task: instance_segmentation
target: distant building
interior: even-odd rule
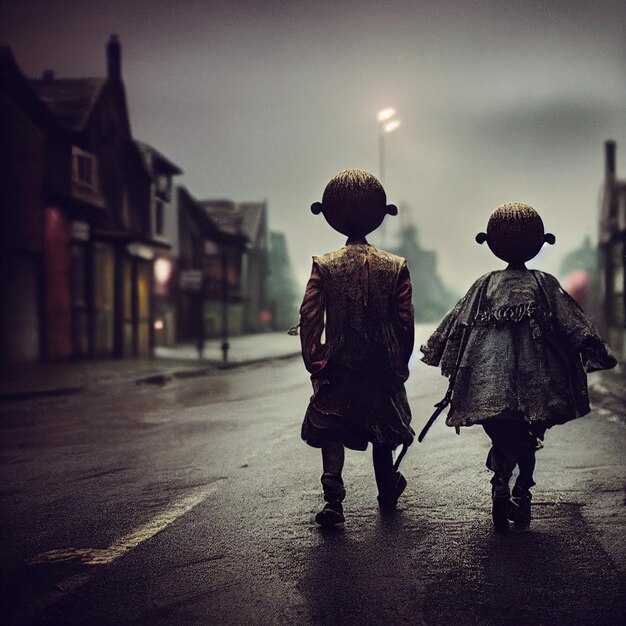
[[[626,358],[626,299],[625,295],[626,267],[626,181],[616,179],[616,143],[608,140],[605,144],[605,177],[601,202],[599,236],[599,257],[601,324],[611,346],[621,360]]]
[[[582,245],[578,248],[568,253],[561,262],[559,274],[563,288],[570,294],[587,313],[592,314],[590,310],[589,293],[590,285],[597,272],[597,250],[591,243],[591,237],[588,235],[584,237]]]
[[[155,236],[151,206],[151,179],[146,171],[141,153],[132,139],[121,71],[121,45],[114,35],[107,44],[107,77],[99,78],[58,79],[48,70],[40,80],[26,80],[8,48],[0,48],[0,156],[3,165],[0,171],[0,352],[4,360],[66,359],[72,357],[149,355],[152,347],[152,289],[153,261],[158,250],[168,249],[168,243]]]
[[[178,220],[173,189],[173,177],[182,174],[182,170],[153,147],[143,142],[135,141],[143,160],[145,168],[151,180],[150,193],[151,237],[169,247],[159,250],[156,254],[154,260],[153,293],[154,316],[153,332],[155,346],[173,346],[176,341],[176,305],[177,287],[173,278],[175,273],[178,254]]]
[[[269,232],[269,266],[267,303],[271,316],[271,325],[274,330],[286,330],[298,323],[299,317],[299,306],[302,295],[302,291],[296,280],[288,252],[285,234],[277,232]]]
[[[178,287],[178,341],[196,341],[203,338],[212,338],[242,334],[244,326],[243,281],[247,240],[240,228],[224,228],[224,222],[220,228],[201,204],[183,187],[179,187],[177,195],[179,252],[176,280]]]
[[[245,235],[248,240],[248,248],[242,271],[242,286],[243,308],[242,333],[255,333],[271,329],[271,313],[268,308],[267,295],[268,267],[269,260],[268,247],[267,202],[235,203],[229,200],[204,200],[199,203],[220,229],[228,233]]]
[[[402,224],[396,246],[390,246],[388,250],[405,258],[411,275],[413,294],[413,303],[415,311],[415,318],[417,322],[432,322],[439,321],[444,314],[453,306],[457,299],[456,295],[449,291],[444,285],[437,271],[437,252],[423,249],[419,243],[418,230],[408,217],[406,208],[401,209]]]

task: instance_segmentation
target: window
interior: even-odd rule
[[[164,204],[158,199],[155,204],[155,219],[154,224],[155,234],[160,236],[164,235]]]
[[[95,191],[99,190],[97,163],[96,157],[92,154],[73,145],[72,150],[72,177],[73,181],[82,187]]]
[[[170,181],[169,177],[163,174],[159,174],[157,177],[157,192],[164,194],[168,194],[170,190]]]

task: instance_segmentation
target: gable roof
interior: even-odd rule
[[[66,79],[48,78],[50,79],[30,80],[29,82],[34,91],[47,106],[62,126],[74,131],[79,131],[83,130],[107,82],[106,78],[88,78]]]
[[[220,200],[205,200],[198,202],[211,218],[222,230],[232,233],[242,233],[252,242],[256,242],[262,226],[267,207],[266,202],[259,202],[255,203],[251,202],[235,204],[232,200],[218,199]]]
[[[59,126],[58,122],[47,106],[42,102],[17,64],[10,47],[6,46],[0,46],[0,89],[10,97],[38,125],[55,131],[62,130]]]
[[[232,245],[243,246],[247,243],[248,239],[241,231],[231,230],[227,228],[223,228],[221,224],[208,213],[201,203],[197,201],[185,187],[179,185],[178,189],[179,199],[179,209],[187,210],[199,226],[205,237],[218,242]]]
[[[155,165],[159,165],[159,169],[170,175],[181,175],[183,172],[181,168],[168,159],[161,153],[153,147],[143,142],[136,140],[135,143],[140,153],[141,153],[144,164],[148,172],[152,177],[157,169]]]

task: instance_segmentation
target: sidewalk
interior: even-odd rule
[[[90,387],[107,384],[121,384],[129,382],[163,384],[171,379],[205,375],[218,368],[232,367],[300,355],[299,337],[290,336],[285,332],[273,332],[231,338],[227,364],[222,361],[221,340],[210,340],[206,342],[202,360],[198,360],[198,354],[194,345],[181,344],[172,348],[156,348],[154,358],[132,359],[108,359],[50,363],[20,363],[0,364],[0,401],[25,400],[46,396],[65,395],[79,393]]]
[[[591,404],[592,408],[597,408],[601,411],[612,415],[612,419],[626,425],[626,363],[620,362],[617,367],[612,370],[607,370],[593,373],[589,375],[588,380]]]
[[[289,336],[285,330],[281,332],[263,333],[233,337],[229,338],[228,363],[232,365],[262,361],[270,359],[300,355],[300,341],[298,336]],[[195,344],[179,344],[175,347],[171,348],[160,347],[155,349],[155,357],[160,358],[190,362],[198,362],[198,353]],[[203,360],[212,363],[222,363],[221,339],[212,339],[205,342],[203,354]]]

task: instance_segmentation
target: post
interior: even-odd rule
[[[384,157],[385,157],[384,150],[384,138],[385,132],[383,124],[379,122],[379,180],[384,187],[385,168]]]
[[[197,341],[196,346],[198,353],[198,359],[201,360],[203,359],[205,343],[204,312],[205,295],[204,280],[204,276],[199,290],[193,293],[193,299],[196,303],[197,315]]]
[[[222,252],[222,334],[222,340],[221,347],[224,363],[228,362],[228,352],[229,348],[228,335],[228,299],[229,295],[228,290],[228,252]]]

